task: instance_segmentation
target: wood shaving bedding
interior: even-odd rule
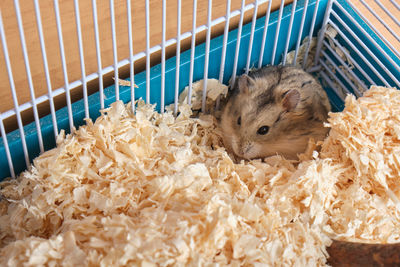
[[[399,241],[400,221],[397,207],[400,190],[399,180],[400,118],[400,92],[393,89],[373,87],[357,100],[351,96],[346,97],[346,107],[343,112],[331,114],[329,119],[330,135],[321,145],[320,154],[316,151],[317,145],[311,142],[307,151],[300,158],[300,162],[289,161],[279,156],[245,162],[235,163],[224,150],[215,118],[209,114],[192,119],[190,107],[182,103],[177,119],[169,112],[161,114],[154,112],[154,107],[139,101],[136,115],[132,114],[129,106],[117,101],[93,123],[89,120],[72,135],[60,134],[55,148],[36,158],[31,170],[23,173],[15,180],[9,179],[0,183],[1,200],[0,205],[0,266],[26,265],[107,266],[138,265],[143,266],[256,265],[324,266],[328,256],[325,249],[331,242],[330,238],[351,239],[382,243]]]
[[[228,88],[225,84],[221,83],[216,79],[210,78],[212,79],[207,79],[207,84],[206,105],[205,105],[207,113],[213,113],[217,112],[215,108],[216,107],[215,103],[216,103],[218,97],[226,98],[228,92]],[[200,112],[202,105],[202,100],[204,84],[204,80],[200,80],[192,84],[191,99],[191,107],[195,115]],[[189,91],[189,86],[186,86],[179,96],[178,103],[180,104],[184,103],[188,103]],[[172,103],[170,108],[173,109],[173,105]]]
[[[376,241],[380,243],[388,243],[399,242],[400,236],[400,137],[400,92],[394,89],[372,86],[372,88],[364,93],[364,96],[356,100],[353,95],[346,98],[344,111],[330,114],[329,125],[331,129],[330,134],[322,146],[321,158],[331,158],[335,164],[344,164],[346,169],[342,177],[337,181],[337,186],[341,188],[336,198],[327,212],[330,217],[330,222],[324,229],[338,237],[366,241]]]

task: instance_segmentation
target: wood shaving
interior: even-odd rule
[[[220,95],[223,99],[227,95],[228,91],[228,86],[219,82],[218,80],[214,79],[207,79],[207,85],[206,106],[206,110],[210,112],[214,111],[215,102]],[[197,111],[201,109],[204,83],[204,80],[200,80],[192,84],[191,99],[191,106],[193,111]],[[181,104],[184,103],[188,103],[189,86],[188,86],[180,93],[178,102]]]
[[[400,140],[400,92],[393,89],[373,87],[357,100],[352,96],[346,97],[346,107],[343,112],[330,114],[329,125],[332,129],[328,138],[321,144],[311,143],[299,162],[289,161],[279,156],[258,160],[234,162],[222,146],[220,133],[213,115],[203,115],[194,119],[189,105],[181,104],[176,119],[171,111],[160,114],[154,111],[154,107],[139,100],[135,115],[131,111],[130,106],[117,101],[94,122],[88,120],[86,125],[69,135],[59,134],[56,147],[36,158],[30,171],[23,172],[16,180],[9,179],[0,183],[1,200],[0,205],[0,266],[37,266],[41,265],[92,266],[195,266],[216,265],[249,266],[325,266],[328,255],[325,248],[331,244],[331,238],[356,239],[373,242],[398,242],[400,238],[400,219],[396,208],[400,192],[399,170]]]
[[[122,86],[129,86],[129,87],[131,86],[131,82],[128,80],[126,80],[118,78],[118,84]],[[139,88],[136,84],[132,85],[135,87],[133,88]],[[115,80],[115,77],[112,78]]]
[[[322,146],[321,158],[331,158],[335,164],[345,164],[345,171],[338,181],[337,186],[341,188],[336,199],[328,211],[330,218],[326,230],[339,237],[350,239],[383,243],[399,242],[400,236],[400,207],[399,203],[400,191],[400,137],[399,133],[400,117],[400,92],[394,88],[388,88],[373,86],[358,100],[352,95],[347,96],[343,112],[331,114],[327,126],[331,127],[330,134]]]

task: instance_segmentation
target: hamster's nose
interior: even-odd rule
[[[242,143],[241,150],[243,151],[241,151],[243,156],[244,156],[251,150],[253,146],[251,142],[247,141],[246,141]]]

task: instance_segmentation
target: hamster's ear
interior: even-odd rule
[[[300,94],[298,90],[293,89],[286,92],[282,95],[283,99],[282,100],[282,104],[283,108],[287,111],[290,111],[296,108],[296,107],[300,101]]]
[[[238,82],[239,92],[247,94],[249,91],[249,87],[253,85],[254,85],[254,81],[251,77],[246,74],[242,74],[244,75],[241,75]]]

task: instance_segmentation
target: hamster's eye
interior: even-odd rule
[[[241,117],[238,117],[237,122],[238,125],[241,125]]]
[[[269,126],[263,126],[259,128],[257,132],[257,134],[262,135],[263,135],[267,134],[269,130]]]

